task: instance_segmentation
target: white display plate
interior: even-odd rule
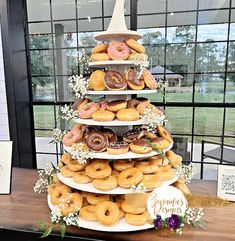
[[[79,227],[88,229],[93,230],[107,232],[127,232],[144,230],[153,228],[154,226],[155,225],[147,224],[140,226],[134,226],[127,223],[123,217],[118,223],[113,226],[109,227],[110,226],[105,226],[97,222],[87,221],[82,219],[78,219],[78,223]],[[49,196],[48,194],[47,200],[49,208],[52,210],[54,209],[54,205],[51,202],[50,194]]]
[[[73,121],[77,123],[89,125],[96,126],[127,126],[142,125],[142,120],[134,121],[121,121],[117,120],[109,121],[104,121],[102,122],[96,121],[92,119],[85,119],[73,118]]]
[[[75,189],[88,192],[102,194],[122,194],[133,193],[131,189],[127,189],[120,187],[120,186],[112,190],[106,191],[102,191],[95,188],[92,183],[86,184],[78,184],[72,180],[74,179],[65,177],[60,173],[57,174],[59,180],[68,186],[69,186]],[[161,185],[170,185],[176,181],[178,180],[178,176],[175,176],[173,179],[166,181]],[[147,190],[147,191],[151,191],[152,189],[151,190]]]
[[[93,67],[98,66],[102,66],[117,65],[132,65],[134,64],[133,61],[129,60],[109,60],[105,61],[97,61],[89,62],[89,66]]]
[[[115,39],[125,38],[125,39],[129,38],[137,40],[143,37],[143,35],[135,31],[128,30],[126,31],[122,31],[116,32],[106,31],[99,33],[95,35],[95,39],[99,41],[109,41]]]
[[[113,155],[109,154],[106,152],[97,153],[91,152],[91,157],[97,159],[109,159],[107,160],[116,159],[118,160],[123,159],[133,159],[149,157],[159,154],[158,153],[157,151],[153,151],[147,154],[137,154],[129,151],[128,153],[124,154],[117,155]],[[65,151],[71,153],[71,147],[66,147],[64,144],[63,146]],[[173,144],[172,143],[169,147],[163,150],[164,152],[170,150],[172,148]]]
[[[124,95],[141,94],[150,94],[155,93],[158,91],[156,90],[144,89],[142,90],[129,90],[113,91],[108,90],[100,91],[95,91],[91,90],[87,92],[87,95]]]

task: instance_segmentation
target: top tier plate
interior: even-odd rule
[[[142,38],[143,35],[135,31],[128,30],[126,31],[122,31],[118,32],[116,31],[114,32],[110,31],[106,31],[99,33],[95,36],[95,39],[99,41],[109,41],[119,39],[124,39],[131,38],[137,40],[141,38]]]
[[[94,67],[104,66],[115,65],[128,65],[132,66],[133,65],[133,61],[127,60],[108,60],[106,61],[97,61],[91,62],[90,61],[89,66]]]

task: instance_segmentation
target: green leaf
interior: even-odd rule
[[[62,223],[60,226],[60,230],[61,236],[63,239],[66,231],[66,227],[65,223]]]
[[[43,234],[40,238],[44,238],[48,236],[49,236],[53,229],[53,226],[51,226],[49,227],[45,230]]]
[[[196,223],[198,223],[198,226],[205,230],[206,230],[206,226],[205,228],[206,224],[204,220],[200,220]]]
[[[38,220],[37,223],[38,224],[40,229],[42,230],[46,228],[47,225],[42,221],[40,220]]]
[[[195,229],[196,227],[196,226],[194,222],[192,221],[191,220],[191,224]]]

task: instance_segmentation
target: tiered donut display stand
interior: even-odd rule
[[[73,190],[77,191],[89,201],[83,206],[91,206],[97,204],[95,208],[101,208],[96,202],[94,203],[87,198],[87,195],[96,196],[104,201],[104,206],[108,203],[113,202],[120,210],[118,221],[115,223],[102,223],[91,215],[92,216],[84,219],[82,213],[83,205],[80,211],[80,217],[78,221],[79,226],[83,228],[108,232],[121,232],[143,230],[148,229],[153,227],[153,224],[147,222],[139,223],[133,225],[131,221],[127,223],[127,219],[134,218],[134,215],[146,215],[146,208],[130,213],[128,217],[124,218],[128,208],[122,210],[122,204],[119,199],[125,200],[124,194],[128,194],[133,193],[133,188],[116,185],[116,187],[112,189],[109,188],[101,190],[96,188],[94,184],[94,180],[83,183],[75,182],[73,178],[61,172],[57,174],[59,180]],[[138,32],[127,30],[124,17],[124,0],[117,0],[114,10],[112,19],[107,30],[96,35],[94,39],[107,43],[107,44],[113,41],[124,42],[128,39],[139,40],[142,36]],[[138,161],[147,161],[147,158],[156,157],[158,153],[158,151],[153,150],[147,153],[135,153],[130,150],[127,152],[119,155],[111,154],[107,151],[99,152],[90,152],[91,158],[91,163],[94,162],[109,163],[112,169],[115,162],[122,160],[129,161],[131,168],[136,167],[134,163],[138,163]],[[127,132],[138,126],[142,126],[142,118],[134,121],[123,121],[116,118],[109,121],[98,121],[95,119],[84,119],[79,117],[72,120],[77,124],[83,124],[90,128],[97,128],[95,127],[110,129],[118,136],[122,136]],[[156,89],[145,88],[140,90],[130,89],[128,87],[122,90],[109,90],[111,89],[98,90],[90,89],[86,95],[93,97],[98,96],[105,96],[104,100],[108,103],[118,100],[127,101],[131,99],[132,95],[156,93]],[[90,64],[91,67],[96,67],[105,68],[109,71],[117,71],[121,73],[126,73],[133,65],[133,60],[117,60],[113,59],[111,60],[92,61]],[[170,185],[177,181],[178,177],[176,175],[170,179],[162,181],[160,185]],[[49,194],[48,197],[48,204],[50,209],[54,209],[54,205]],[[113,176],[117,179],[117,175],[120,175],[121,170],[111,170]],[[67,153],[71,153],[71,147],[64,145],[64,148]],[[164,153],[172,148],[172,142],[167,148],[163,149]],[[149,192],[155,188],[154,187],[146,190]],[[85,211],[93,213],[89,208]],[[85,167],[81,172],[85,173]],[[88,164],[83,164],[87,167]],[[104,198],[102,199],[102,194]]]

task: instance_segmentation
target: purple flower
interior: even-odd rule
[[[167,220],[167,224],[169,228],[176,229],[180,228],[181,223],[181,219],[180,216],[176,215],[177,214],[172,214],[171,217],[170,216]]]
[[[160,228],[163,226],[163,221],[162,223],[163,219],[162,221],[161,216],[157,216],[155,220],[154,219],[154,224],[155,228],[159,229]]]

